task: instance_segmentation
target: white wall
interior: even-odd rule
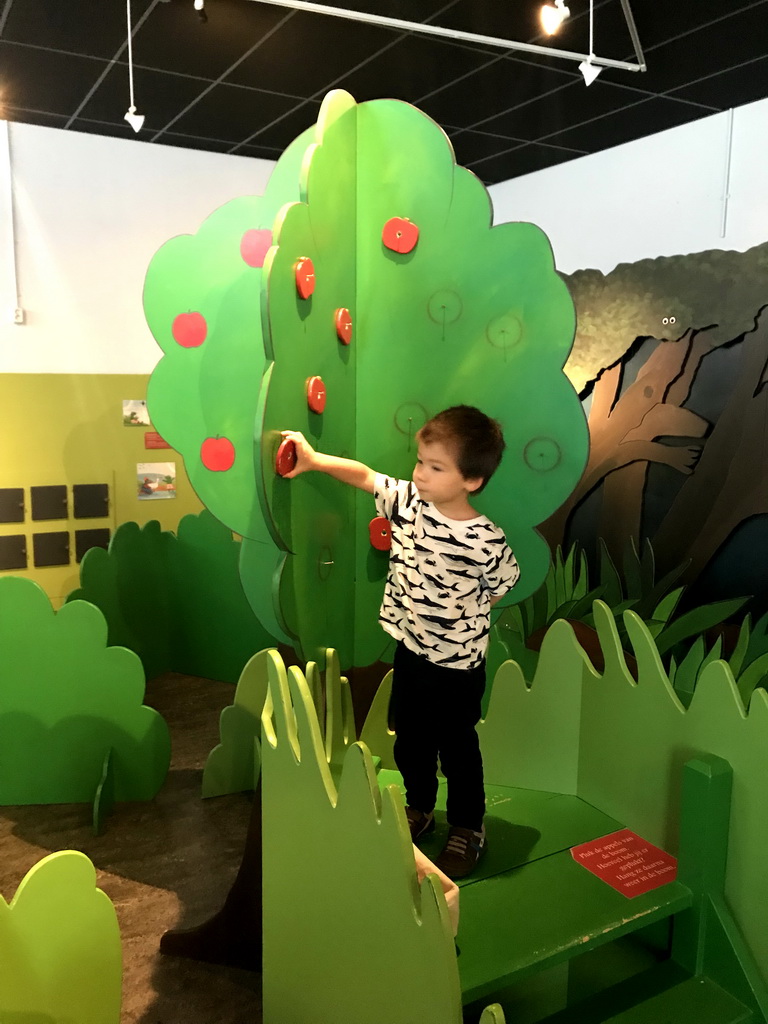
[[[11,324],[15,300],[10,282],[8,197],[0,173],[0,372],[150,373],[161,355],[145,324],[141,303],[143,279],[152,254],[171,236],[195,231],[208,214],[233,197],[263,193],[273,162],[194,151],[13,123],[9,124],[16,212],[16,249],[20,300],[28,318],[24,327]],[[768,190],[765,186],[768,127],[768,99],[734,110],[730,189],[726,236],[720,237],[729,116],[722,114],[491,187],[496,222],[523,220],[539,224],[550,237],[559,269],[567,273],[590,266],[608,272],[619,262],[718,248],[743,250],[768,239]]]
[[[768,99],[734,109],[730,183],[725,237],[721,236],[728,133],[728,113],[724,113],[490,187],[496,222],[529,221],[539,225],[551,239],[558,269],[566,273],[589,267],[608,272],[621,262],[714,249],[745,250],[768,239]]]
[[[196,151],[15,123],[9,124],[16,225],[16,252],[20,300],[28,318],[25,327],[11,323],[15,299],[10,278],[8,189],[0,189],[0,373],[150,373],[161,354],[146,326],[141,302],[144,274],[153,255],[164,242],[175,235],[195,232],[204,218],[228,200],[242,195],[262,194],[274,164],[270,161]]]

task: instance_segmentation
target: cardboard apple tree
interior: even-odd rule
[[[196,235],[173,239],[157,253],[148,271],[145,293],[147,320],[165,354],[151,380],[148,398],[154,424],[184,457],[191,481],[208,508],[243,538],[240,576],[255,612],[267,629],[321,664],[327,646],[337,649],[342,666],[369,664],[383,654],[387,641],[376,622],[389,557],[380,547],[382,529],[368,526],[375,512],[371,497],[314,472],[287,482],[275,471],[281,429],[298,429],[323,452],[354,458],[391,475],[410,478],[416,454],[415,434],[428,418],[452,404],[473,404],[502,422],[507,446],[506,458],[476,505],[503,528],[521,564],[521,581],[506,601],[522,599],[536,590],[546,574],[550,552],[535,528],[559,506],[577,483],[587,458],[587,430],[578,397],[562,371],[575,334],[573,305],[542,231],[527,223],[493,226],[488,192],[471,173],[457,166],[448,139],[436,124],[410,105],[388,99],[358,104],[345,92],[327,96],[315,128],[296,141],[280,159],[263,198],[235,200],[210,217]]]

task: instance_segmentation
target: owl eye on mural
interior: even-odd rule
[[[676,316],[671,316],[669,317],[663,317],[662,322],[663,325],[674,325],[676,322]]]

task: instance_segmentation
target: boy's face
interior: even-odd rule
[[[448,504],[462,499],[466,501],[471,493],[483,484],[482,478],[464,478],[458,467],[453,448],[438,441],[429,442],[419,439],[418,444],[418,454],[412,477],[423,499],[437,505]]]

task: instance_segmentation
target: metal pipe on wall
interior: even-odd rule
[[[12,167],[10,136],[10,123],[4,119],[0,124],[0,187],[2,191],[1,205],[6,207],[8,227],[7,255],[10,280],[10,288],[13,304],[11,314],[13,322],[20,325],[24,323],[24,312],[19,300],[15,224]]]

